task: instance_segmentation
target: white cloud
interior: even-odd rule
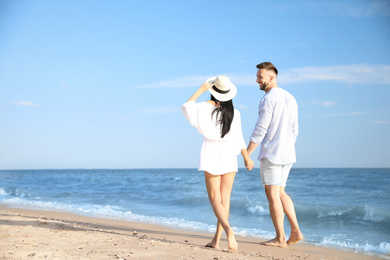
[[[365,114],[367,114],[370,112],[350,112],[346,113],[338,113],[326,115],[325,117],[338,117],[353,116],[357,116]]]
[[[38,104],[34,104],[33,102],[29,101],[15,101],[17,102],[12,102],[13,105],[18,106],[24,106],[28,107],[37,108],[42,107]]]
[[[127,114],[129,115],[126,115],[119,117],[119,120],[122,121],[127,121],[132,120],[136,117],[135,116],[131,114]]]
[[[248,107],[244,105],[239,105],[239,108],[243,110],[248,109]]]
[[[322,104],[320,105],[327,107],[331,106],[336,105],[336,102],[330,101],[325,101],[327,102],[322,102]]]
[[[209,78],[213,76],[185,76],[185,77],[172,80],[168,81],[164,81],[142,85],[137,86],[134,88],[169,88],[186,87],[190,87],[199,86]]]
[[[155,107],[153,108],[147,108],[140,110],[141,113],[151,115],[157,115],[168,114],[175,113],[180,111],[180,108],[174,107]]]
[[[345,65],[321,67],[308,67],[291,69],[281,73],[278,77],[278,82],[282,84],[297,83],[319,81],[334,81],[343,83],[360,85],[361,84],[383,84],[385,85],[390,84],[390,65],[355,64],[350,65]]]
[[[390,2],[387,0],[377,0],[373,1],[361,1],[360,3],[355,1],[352,5],[350,1],[313,1],[308,4],[315,9],[313,11],[317,13],[320,10],[321,15],[327,11],[341,16],[354,17],[363,17],[382,16],[386,16],[390,15]]]
[[[321,67],[308,67],[287,69],[279,73],[278,78],[278,84],[283,85],[311,82],[330,81],[339,82],[351,85],[359,85],[363,84],[378,85],[390,85],[390,65],[372,64],[353,64],[351,65],[341,65]],[[135,88],[168,88],[191,87],[195,87],[199,86],[209,78],[217,75],[198,76],[186,76],[172,80],[159,82],[136,86]],[[238,86],[251,86],[256,85],[256,72],[254,69],[253,73],[226,73],[225,75],[229,77],[234,84]]]
[[[142,114],[143,116],[148,115],[146,116],[160,115],[158,116],[164,115],[181,112],[180,111],[180,107],[173,107],[165,106],[167,107],[161,106],[163,107],[153,107],[145,108],[137,110],[134,114],[125,114],[119,117],[118,116],[118,120],[123,121],[129,121],[133,120]]]
[[[328,107],[336,105],[337,103],[333,101],[324,101],[314,100],[305,104],[300,105],[301,107],[304,106],[323,106]]]
[[[390,124],[390,121],[376,121],[373,123],[378,124]]]

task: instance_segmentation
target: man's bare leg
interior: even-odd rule
[[[286,247],[287,245],[285,238],[284,228],[283,224],[284,218],[284,214],[283,207],[280,196],[280,186],[265,185],[265,190],[269,204],[269,208],[271,217],[273,222],[276,233],[276,237],[268,241],[261,243],[263,245],[279,247]]]
[[[280,187],[280,196],[284,212],[286,215],[289,221],[291,228],[291,233],[289,238],[287,242],[288,245],[293,245],[297,243],[304,238],[299,228],[293,202],[289,196],[285,191],[285,187]]]

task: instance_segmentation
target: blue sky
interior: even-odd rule
[[[247,143],[257,119],[257,106],[263,94],[256,83],[256,64],[265,61],[272,61],[279,70],[278,85],[293,94],[298,101],[300,132],[297,142],[297,167],[390,167],[390,1],[378,0],[302,1],[129,1],[0,0],[0,169],[91,168],[138,168],[197,167],[202,138],[189,124],[181,113],[180,107],[208,77],[226,74],[239,89],[233,105],[241,112],[244,136]],[[205,101],[210,97],[204,94],[199,101]]]

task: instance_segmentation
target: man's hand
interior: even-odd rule
[[[254,161],[250,158],[246,160],[245,161],[245,165],[248,171],[251,171],[254,167]]]

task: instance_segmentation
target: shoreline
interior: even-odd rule
[[[248,237],[236,236],[239,248],[237,253],[226,252],[227,242],[225,238],[221,239],[221,248],[217,250],[203,247],[212,240],[213,234],[184,230],[178,230],[161,225],[132,222],[107,218],[85,216],[62,212],[41,210],[17,208],[7,205],[0,205],[0,259],[38,259],[42,258],[51,259],[220,259],[348,259],[390,259],[386,255],[367,254],[361,252],[321,247],[306,243],[302,243],[284,248],[267,247],[259,244],[262,240]]]

